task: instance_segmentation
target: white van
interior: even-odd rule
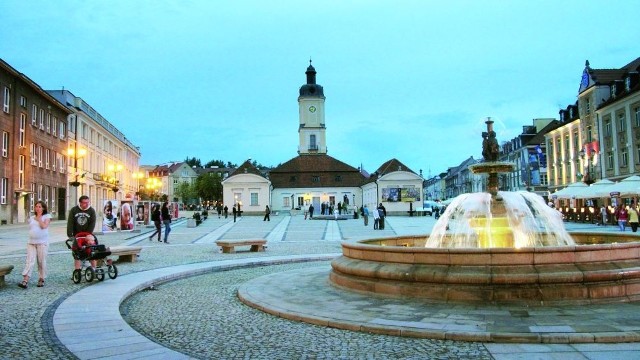
[[[433,213],[436,208],[441,208],[440,204],[436,203],[438,202],[430,201],[424,201],[423,204],[423,209],[426,213],[428,216],[432,216]]]

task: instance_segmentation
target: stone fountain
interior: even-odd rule
[[[337,287],[355,291],[401,297],[411,297],[445,302],[542,305],[603,303],[634,301],[640,299],[640,243],[634,235],[579,233],[567,234],[558,211],[547,206],[540,196],[527,192],[498,192],[498,174],[513,170],[513,164],[498,161],[499,149],[492,120],[486,121],[487,131],[482,134],[484,162],[469,168],[474,174],[487,174],[487,193],[462,194],[454,199],[434,227],[431,235],[381,238],[341,244],[343,255],[333,261],[330,282]]]

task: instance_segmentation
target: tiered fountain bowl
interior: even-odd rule
[[[473,173],[488,173],[488,192],[465,194],[456,197],[436,223],[430,235],[381,238],[342,244],[342,256],[333,261],[329,280],[333,285],[350,290],[390,296],[409,297],[445,302],[542,305],[581,304],[636,301],[640,298],[640,238],[634,234],[608,233],[567,233],[560,213],[547,205],[538,194],[526,192],[498,192],[498,173],[512,170],[513,164],[490,161],[470,167]],[[491,121],[487,121],[488,133],[492,133]]]

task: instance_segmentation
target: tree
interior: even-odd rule
[[[194,158],[196,157],[191,158],[187,157],[185,160],[185,164],[186,163],[191,167],[193,168],[194,166],[198,167],[202,167],[200,159]]]
[[[174,192],[175,196],[181,199],[183,203],[187,204],[194,203],[198,203],[198,196],[195,190],[195,186],[192,185],[187,182],[183,182],[178,185]]]
[[[206,173],[199,175],[195,182],[195,186],[196,192],[199,197],[204,200],[213,202],[222,199],[222,179],[220,175],[216,173]]]

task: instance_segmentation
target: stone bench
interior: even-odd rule
[[[13,270],[14,266],[12,265],[0,265],[0,287],[5,285],[5,275],[7,275]]]
[[[251,246],[250,251],[253,252],[264,252],[264,245],[266,244],[266,240],[262,239],[239,239],[237,240],[220,240],[216,241],[216,245],[221,247],[223,253],[235,253],[235,246]]]
[[[110,247],[111,255],[118,256],[118,262],[135,262],[139,253],[143,247],[135,246],[114,246]]]

